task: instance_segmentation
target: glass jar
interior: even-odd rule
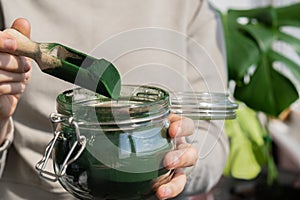
[[[66,91],[57,96],[57,113],[50,114],[50,119],[54,125],[54,137],[47,147],[43,158],[36,166],[42,176],[53,181],[58,180],[64,188],[76,197],[82,199],[141,199],[153,193],[158,184],[169,180],[172,175],[172,170],[165,169],[162,164],[165,154],[174,148],[173,141],[168,137],[167,130],[169,123],[167,119],[170,111],[169,93],[159,88],[146,86],[122,85],[121,94],[119,100],[113,100],[81,88]],[[54,174],[44,169],[51,154],[53,159],[54,167]]]
[[[188,117],[194,120],[230,120],[236,118],[236,109],[238,108],[238,104],[230,100],[229,93],[219,93],[215,92],[211,93],[207,92],[174,92],[170,94],[171,98],[171,111],[176,114]]]

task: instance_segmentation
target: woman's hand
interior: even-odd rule
[[[183,171],[183,168],[192,166],[196,164],[198,157],[198,153],[196,149],[191,145],[186,142],[185,137],[193,134],[194,130],[194,124],[192,120],[188,118],[179,116],[180,115],[171,114],[169,117],[170,123],[169,132],[169,136],[175,139],[176,145],[176,149],[166,154],[164,161],[164,164],[167,169],[174,169],[175,173],[172,178],[168,183],[162,185],[157,189],[156,194],[157,198],[161,200],[162,199],[167,199],[175,197],[180,194],[183,190],[185,186],[187,177]]]
[[[30,75],[31,67],[30,62],[27,58],[16,56],[9,54],[16,50],[17,46],[16,40],[8,34],[4,32],[0,32],[0,120],[2,121],[9,118],[14,112],[21,95],[24,91],[26,85],[27,85]],[[12,27],[25,35],[29,37],[30,33],[30,25],[28,21],[20,18],[15,20]]]
[[[16,50],[17,46],[16,40],[8,34],[0,31],[0,145],[1,145],[6,135],[6,129],[8,124],[8,120],[10,116],[12,116],[16,108],[21,95],[24,91],[30,77],[30,73],[31,69],[30,61],[26,58],[17,56],[13,56],[12,53]],[[15,20],[12,27],[25,35],[29,38],[30,32],[30,25],[28,21],[20,18]]]

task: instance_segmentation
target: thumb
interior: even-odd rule
[[[11,28],[16,30],[18,31],[27,37],[30,38],[31,27],[30,23],[27,19],[21,18],[19,18],[15,20],[12,25]],[[31,66],[30,67],[30,62],[27,58],[21,57],[20,59],[23,61],[24,65],[24,72],[26,72],[30,70]]]
[[[19,18],[15,20],[12,25],[11,28],[15,29],[21,33],[29,38],[30,37],[31,27],[29,21],[23,18]]]

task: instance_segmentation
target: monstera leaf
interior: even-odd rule
[[[291,81],[291,77],[288,77],[283,73],[277,70],[274,66],[279,63],[285,67],[294,76],[296,80],[300,80],[300,66],[294,61],[278,51],[274,50],[275,43],[282,42],[288,44],[300,56],[300,40],[285,31],[284,27],[300,27],[300,4],[294,4],[289,6],[277,8],[271,7],[266,7],[247,10],[228,10],[227,13],[221,13],[225,34],[227,54],[229,80],[235,81],[234,97],[239,100],[245,103],[251,108],[257,111],[261,111],[269,115],[277,117],[281,112],[290,106],[294,101],[298,99],[298,93],[294,81]]]
[[[251,109],[241,102],[237,102],[239,103],[239,108],[236,112],[237,116],[235,120],[230,120],[226,121],[226,131],[227,135],[230,140],[230,152],[224,173],[224,175],[229,176],[240,179],[252,179],[257,177],[260,173],[263,166],[265,166],[268,170],[268,180],[271,184],[276,178],[276,167],[274,163],[273,159],[270,154],[270,149],[271,141],[266,129],[262,125],[259,120],[257,116],[257,112]]]

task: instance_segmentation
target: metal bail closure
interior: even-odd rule
[[[78,159],[78,158],[86,147],[86,137],[80,135],[79,127],[77,123],[77,122],[74,121],[73,117],[69,117],[59,114],[55,113],[51,113],[53,114],[50,114],[49,118],[52,123],[54,132],[54,137],[49,143],[46,147],[44,154],[42,158],[36,165],[36,169],[40,172],[40,176],[46,179],[54,182],[58,180],[58,178],[59,178],[65,175],[66,170],[68,166],[69,165]],[[63,133],[62,131],[58,131],[57,127],[60,122],[66,122],[68,123],[75,128],[75,132],[77,139],[72,146],[63,163],[60,168],[60,170],[54,173],[46,170],[46,166],[49,159],[51,155],[56,142],[61,134]],[[76,154],[72,157],[71,156],[78,145],[80,146],[80,148]]]

